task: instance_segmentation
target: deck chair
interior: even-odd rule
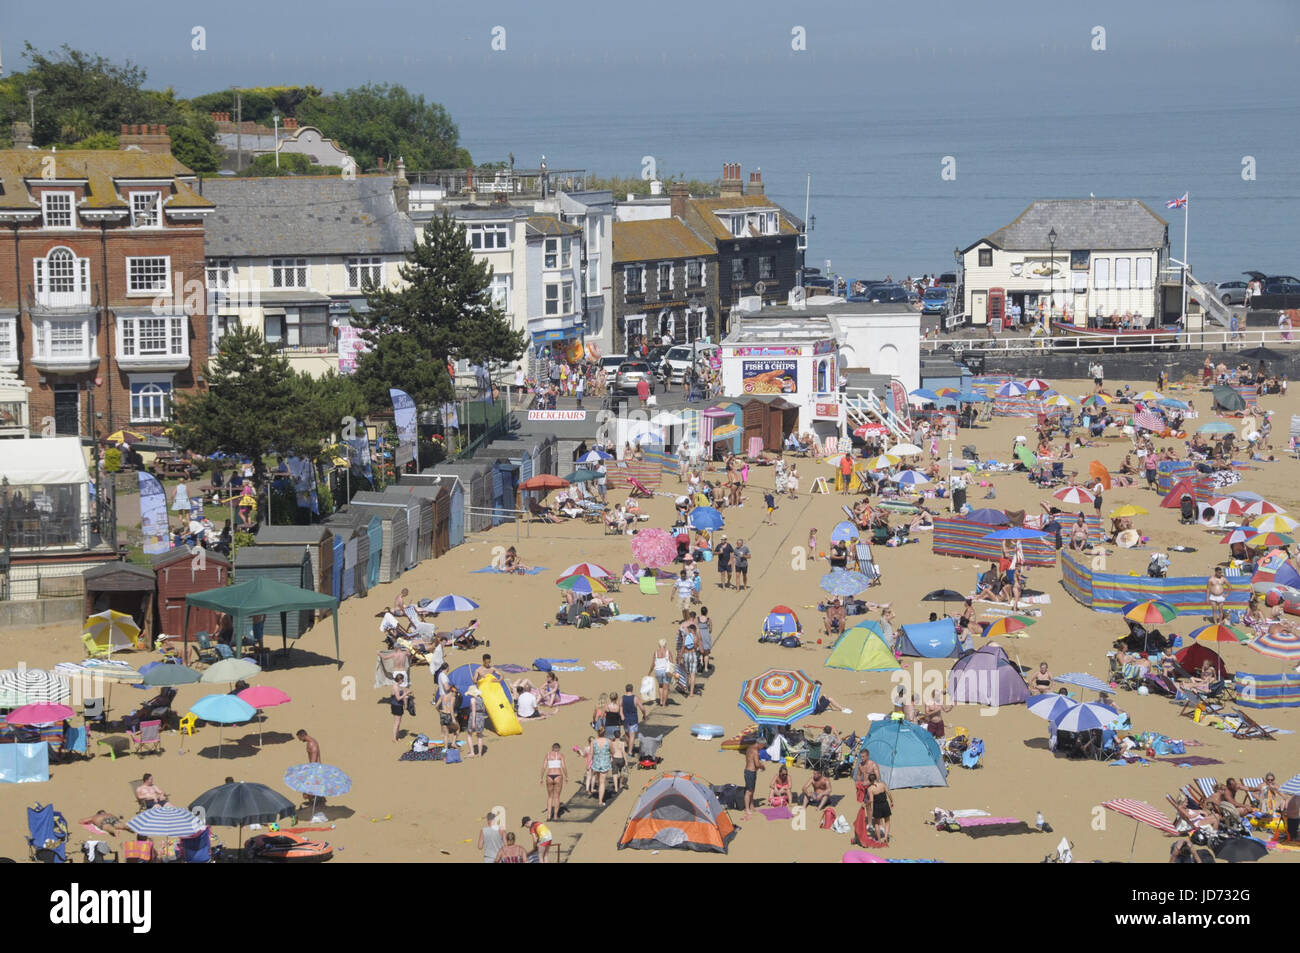
[[[210,863],[212,860],[211,827],[206,827],[195,834],[178,840],[176,850],[178,860],[185,863]]]
[[[233,653],[229,646],[214,641],[210,638],[209,633],[201,631],[196,634],[197,648],[198,653],[196,661],[210,664],[233,657]]]
[[[659,595],[659,590],[657,584],[657,579],[653,576],[641,576],[638,580],[639,588],[641,593],[649,595]]]
[[[106,704],[104,698],[96,698],[92,699],[85,699],[83,703],[83,718],[86,723],[96,722],[102,724],[106,718]]]
[[[146,810],[148,806],[136,795],[136,791],[143,782],[143,778],[139,779],[128,781],[130,797],[134,799],[137,805],[137,810],[140,811]]]
[[[880,578],[880,572],[873,560],[870,543],[858,543],[854,548],[854,555],[857,565],[857,570],[870,579],[874,585]]]
[[[69,835],[66,820],[62,814],[56,811],[52,805],[37,805],[27,809],[29,859],[35,862],[46,863],[67,863],[66,848]]]
[[[637,478],[629,476],[627,479],[631,489],[631,496],[635,498],[643,498],[648,499],[652,497],[653,493]]]
[[[157,753],[162,753],[161,730],[162,720],[156,719],[149,721],[145,721],[140,724],[138,731],[127,731],[128,736],[133,744],[135,753],[140,754],[146,750],[151,749]]]
[[[108,659],[111,654],[111,646],[102,646],[98,644],[90,633],[82,633],[81,640],[85,649],[87,658],[98,659]]]
[[[1213,715],[1222,714],[1223,706],[1208,697],[1189,688],[1183,687],[1184,699],[1179,716],[1193,718],[1195,713],[1198,708],[1202,709],[1205,715]]]
[[[1232,713],[1231,717],[1240,719],[1239,727],[1233,732],[1232,737],[1239,739],[1252,738],[1275,740],[1273,729],[1260,724],[1242,710],[1238,709]]]
[[[528,511],[533,519],[529,520],[535,522],[554,523],[559,522],[555,517],[539,505],[535,499],[530,498],[528,501]]]

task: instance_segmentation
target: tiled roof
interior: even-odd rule
[[[710,244],[702,239],[683,222],[675,218],[639,221],[614,222],[612,236],[615,262],[635,262],[713,256],[716,252]]]
[[[1048,233],[1054,229],[1058,235],[1055,246],[1058,250],[1119,250],[1161,248],[1164,242],[1168,224],[1138,199],[1089,198],[1041,200],[1034,202],[1012,222],[988,236],[987,240],[1000,248],[1008,250],[1040,250],[1049,248]]]
[[[580,232],[580,228],[574,224],[562,222],[557,218],[545,215],[533,215],[528,217],[527,222],[528,229],[530,234],[549,236],[572,235]]]
[[[722,222],[715,213],[721,210],[732,209],[753,209],[758,208],[777,209],[779,213],[779,226],[778,231],[780,235],[797,235],[797,228],[791,223],[789,214],[766,195],[754,195],[733,195],[687,200],[688,214],[694,212],[691,223],[697,227],[703,226],[714,238],[722,240],[734,239],[729,227]],[[755,234],[750,237],[769,237]]]
[[[172,179],[172,194],[164,199],[164,208],[209,208],[211,204],[180,178],[193,178],[193,173],[170,155],[138,151],[82,150],[53,151],[24,149],[0,151],[0,209],[34,210],[41,207],[29,192],[25,180],[40,180],[47,166],[45,160],[53,157],[55,179],[87,179],[86,199],[78,207],[89,209],[126,209],[127,205],[118,192],[117,185],[128,179]]]
[[[392,176],[359,176],[352,180],[336,176],[250,178],[211,178],[204,181],[204,195],[218,206],[206,226],[208,256],[265,256],[275,254],[305,254],[316,255],[408,252],[414,245],[414,229],[407,215],[397,210]]]

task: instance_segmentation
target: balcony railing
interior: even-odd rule
[[[99,299],[100,288],[97,283],[84,289],[69,291],[55,291],[46,286],[38,286],[34,284],[27,284],[27,297],[30,310],[42,313],[73,312],[90,310],[96,307],[96,303]]]

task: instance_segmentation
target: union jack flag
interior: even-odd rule
[[[1171,200],[1166,203],[1166,208],[1169,209],[1186,208],[1188,201],[1188,193],[1186,193],[1181,197]]]

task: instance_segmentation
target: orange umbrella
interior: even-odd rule
[[[570,485],[568,481],[558,476],[550,474],[541,474],[524,480],[517,488],[523,490],[548,490],[564,488]]]
[[[1093,477],[1100,480],[1104,489],[1111,490],[1111,477],[1106,467],[1098,461],[1094,460],[1089,465],[1089,474]]]

